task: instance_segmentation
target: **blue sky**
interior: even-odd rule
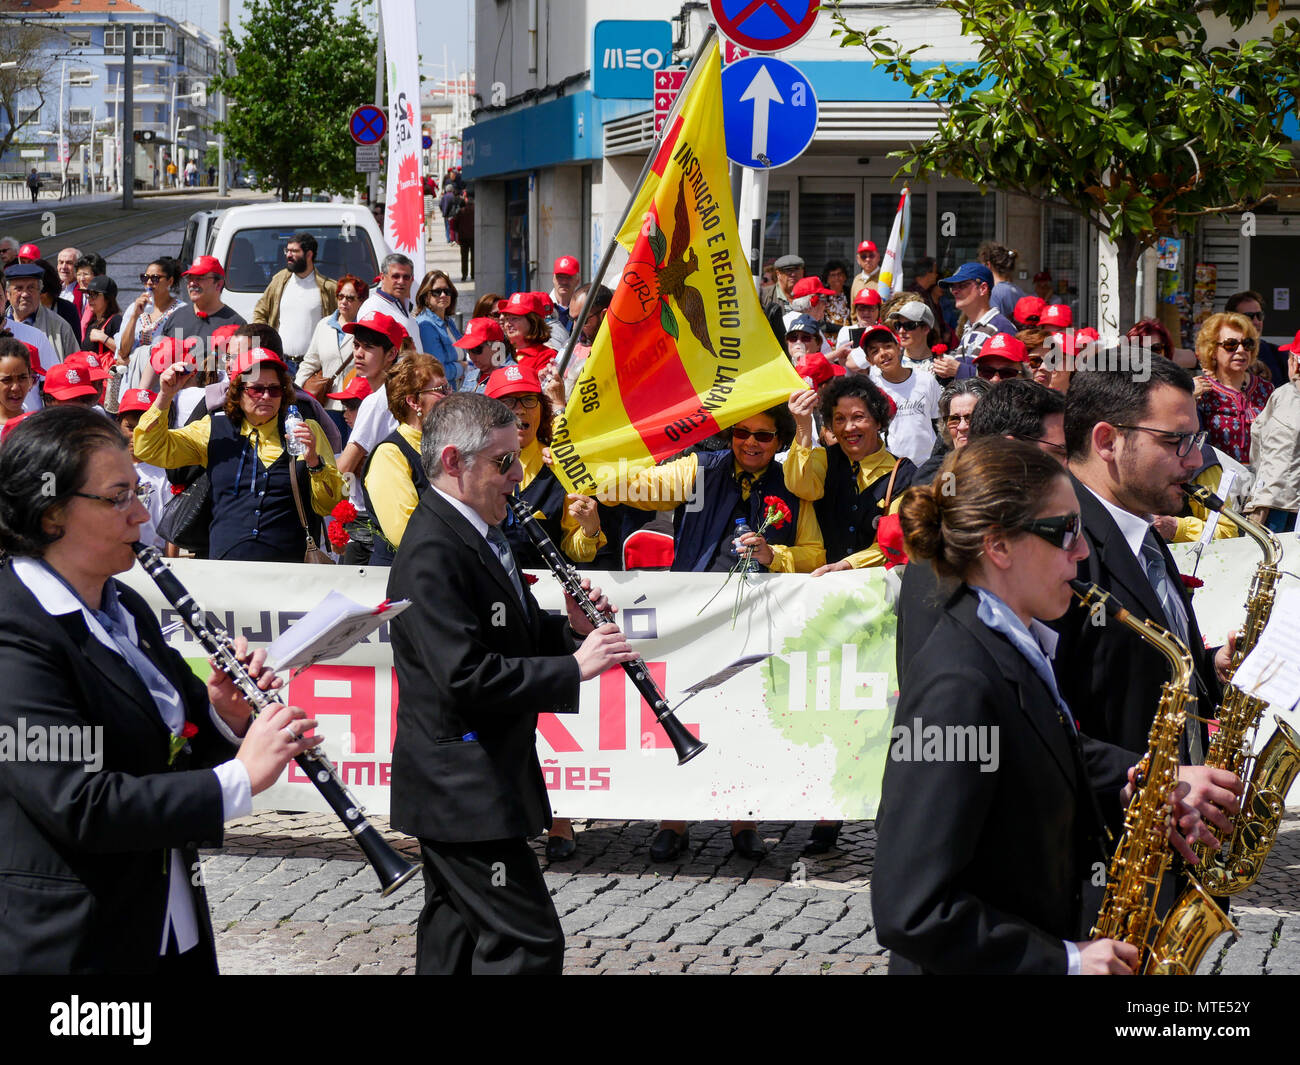
[[[420,52],[424,76],[437,79],[442,76],[445,44],[447,64],[455,71],[463,71],[472,65],[472,42],[473,0],[416,0]],[[140,6],[180,20],[188,20],[216,33],[219,7],[216,0],[135,0]],[[242,20],[245,6],[242,0],[230,0],[231,23],[237,27]],[[377,3],[367,3],[366,8],[372,13],[377,7]],[[340,10],[346,10],[348,4],[340,2],[335,5]]]

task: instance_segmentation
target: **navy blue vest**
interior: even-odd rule
[[[888,488],[892,470],[885,473],[859,492],[852,471],[852,465],[837,443],[827,447],[827,470],[823,497],[814,504],[826,551],[826,562],[834,563],[875,543],[877,520],[884,512],[880,506]],[[908,458],[897,459],[897,474],[894,481],[891,503],[911,484],[918,470]]]
[[[517,494],[529,504],[534,515],[541,513],[544,517],[538,519],[557,548],[562,553],[563,530],[561,520],[566,508],[566,492],[549,467],[544,465],[534,479]],[[544,569],[549,568],[527,533],[515,519],[513,511],[508,511],[501,526],[519,568]]]
[[[419,454],[398,430],[394,430],[368,455],[363,471],[362,487],[368,513],[376,532],[368,565],[376,566],[391,566],[395,556],[395,549],[379,528],[375,510],[368,491],[365,487],[365,480],[375,453],[382,444],[386,443],[395,445],[406,460],[418,495],[422,495],[430,486]]]
[[[210,479],[213,516],[209,539],[211,559],[302,562],[305,549],[305,535],[295,507],[289,481],[290,459],[287,450],[268,468],[263,466],[248,438],[241,436],[224,412],[212,414],[207,467]],[[311,507],[310,478],[302,461],[297,463],[300,491],[311,534],[319,535],[320,519]]]
[[[696,511],[680,505],[674,512],[674,533],[675,555],[672,570],[680,572],[705,572],[710,570],[720,550],[729,550],[734,528],[733,514],[740,508],[743,516],[740,486],[734,475],[735,458],[729,447],[721,451],[696,453],[698,468],[695,487],[695,503],[702,505]],[[750,527],[757,531],[762,522],[764,496],[776,495],[789,506],[794,519],[779,529],[769,528],[764,537],[771,545],[792,546],[796,543],[797,526],[801,501],[785,488],[783,466],[774,460],[760,479],[751,486],[747,518]]]

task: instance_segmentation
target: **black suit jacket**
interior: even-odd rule
[[[927,726],[996,728],[997,768],[987,773],[973,760],[910,761],[895,757],[896,741],[885,764],[872,892],[878,940],[892,951],[891,973],[1066,973],[1065,940],[1083,939],[1080,887],[1087,864],[1100,859],[1099,826],[1088,790],[1117,799],[1133,756],[1103,743],[1075,746],[1046,685],[1009,641],[986,627],[976,616],[978,598],[964,585],[949,600],[930,638],[905,680],[894,723],[912,733]]]
[[[1061,693],[1076,715],[1083,732],[1137,752],[1146,751],[1148,737],[1160,697],[1160,687],[1170,679],[1170,668],[1163,654],[1119,623],[1097,624],[1091,612],[1075,600],[1065,615],[1052,624],[1061,634],[1054,665]],[[1110,593],[1138,619],[1148,618],[1167,629],[1163,608],[1144,571],[1109,512],[1084,485],[1072,478],[1079,499],[1084,530],[1091,552],[1079,565],[1078,577]],[[1194,611],[1171,555],[1161,543],[1170,577],[1183,599],[1189,623],[1190,650],[1196,670],[1197,713],[1212,714],[1222,692],[1213,667],[1213,655],[1204,645]],[[1202,725],[1202,744],[1206,744],[1206,728]],[[1180,755],[1187,761],[1185,741]]]
[[[413,513],[390,573],[389,597],[410,599],[413,605],[393,621],[391,641],[400,691],[392,771],[391,812],[393,827],[430,841],[469,842],[533,836],[551,825],[550,805],[534,746],[538,712],[576,711],[581,675],[572,654],[577,645],[566,619],[542,612],[525,584],[526,605],[521,603],[504,569],[482,535],[433,489],[428,489]],[[473,731],[478,739],[461,740]]]
[[[142,973],[156,970],[167,903],[166,854],[181,847],[188,871],[197,859],[197,845],[220,844],[223,831],[222,793],[216,776],[206,768],[231,758],[236,750],[211,723],[206,689],[177,652],[166,647],[157,621],[141,597],[117,584],[121,604],[134,616],[141,648],[183,695],[187,719],[200,730],[169,770],[169,734],[146,687],[123,658],[96,640],[79,612],[55,617],[44,611],[7,562],[0,569],[0,726],[46,733],[57,727],[102,728],[102,769],[87,773],[82,762],[0,760],[0,972]],[[192,885],[200,928],[201,944],[215,973],[216,961],[203,888]]]

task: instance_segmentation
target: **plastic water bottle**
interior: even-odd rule
[[[733,534],[732,554],[739,558],[743,557],[746,548],[740,544],[740,538],[753,532],[745,519],[738,517],[735,521],[735,528]],[[755,571],[759,568],[757,563],[751,559],[747,567],[747,571]]]
[[[293,435],[297,426],[306,424],[296,405],[290,405],[285,418],[285,447],[291,457],[300,458],[306,454],[307,446]]]

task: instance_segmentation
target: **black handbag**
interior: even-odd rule
[[[161,538],[201,557],[206,557],[209,545],[209,536],[212,513],[210,496],[211,488],[209,476],[205,471],[181,492],[170,499],[164,506],[157,528],[157,533]]]

